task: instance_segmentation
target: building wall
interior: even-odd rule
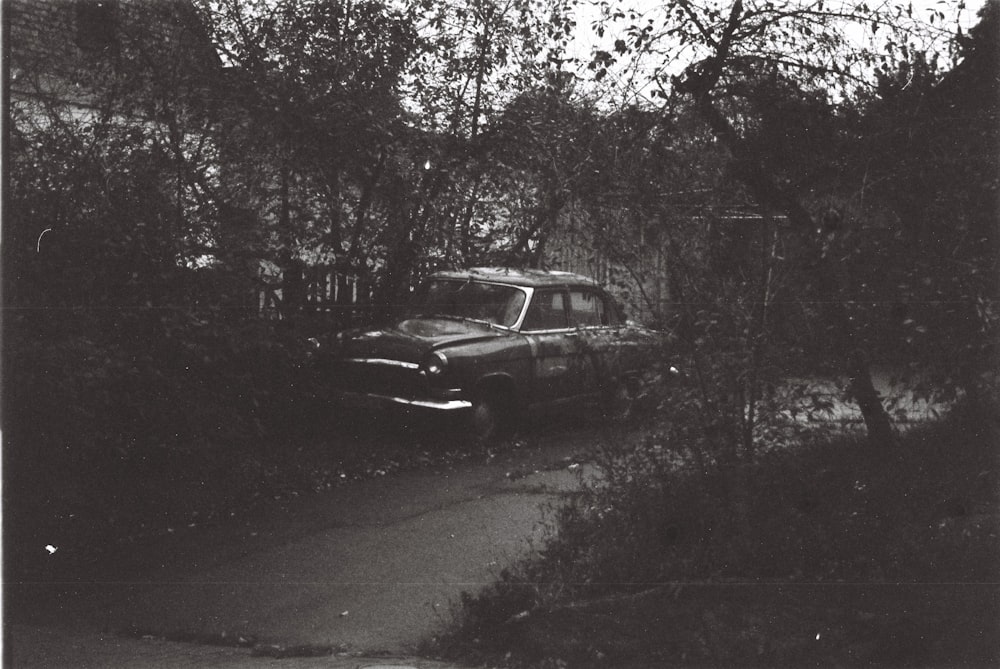
[[[596,221],[588,214],[569,206],[562,216],[559,229],[546,241],[543,265],[547,268],[574,272],[591,277],[603,284],[624,306],[629,317],[645,323],[656,324],[661,322],[670,314],[670,298],[667,274],[669,260],[665,248],[643,227],[620,219],[624,213],[609,209],[604,220]]]
[[[4,0],[3,8],[10,26],[10,77],[11,97],[14,102],[31,100],[87,107],[99,104],[100,96],[108,93],[109,80],[129,78],[134,87],[143,79],[153,81],[180,75],[207,88],[221,69],[219,58],[201,25],[194,7],[189,0]]]

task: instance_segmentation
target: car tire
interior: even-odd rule
[[[490,444],[507,435],[511,427],[511,402],[507,394],[497,391],[483,392],[474,400],[470,419],[472,436],[481,444]]]

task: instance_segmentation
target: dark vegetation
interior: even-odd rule
[[[658,433],[643,444],[609,448],[602,458],[603,481],[586,488],[556,514],[556,532],[535,558],[507,571],[496,585],[464,600],[458,627],[428,650],[478,663],[542,667],[761,666],[994,666],[1000,658],[996,624],[1000,611],[1000,506],[996,447],[999,427],[994,416],[963,416],[909,432],[893,454],[872,451],[860,438],[845,436],[763,456],[739,474],[717,470],[704,474],[692,466],[678,466],[666,437]]]
[[[667,14],[650,24],[611,3],[596,29],[618,38],[584,65],[567,59],[575,3],[491,2],[356,2],[209,0],[189,3],[121,3],[121,28],[79,62],[64,62],[65,48],[31,48],[15,22],[34,2],[5,5],[3,379],[5,577],[23,577],[53,536],[96,545],[240,512],[262,499],[324,488],[346,477],[418,464],[435,443],[431,432],[356,435],[353,417],[330,408],[325,384],[308,365],[304,340],[390,311],[422,276],[436,268],[501,263],[580,270],[610,283],[634,313],[677,335],[669,357],[682,376],[641,403],[660,417],[657,436],[606,457],[607,486],[588,490],[560,515],[559,533],[541,558],[468,603],[467,630],[442,646],[451,652],[580,666],[608,659],[710,664],[907,663],[924,650],[940,660],[995,658],[971,618],[996,619],[987,588],[969,587],[990,602],[964,605],[965,584],[997,582],[984,557],[995,554],[995,470],[998,142],[998,3],[988,0],[970,32],[946,27],[940,9],[920,20],[889,4],[824,3],[662,3]],[[901,438],[871,382],[871,367],[891,368],[922,396],[963,401],[965,416]],[[828,408],[803,378],[835,377],[864,417],[865,435],[847,440],[806,431],[788,418]],[[692,57],[681,76],[636,84],[653,100],[609,83],[617,66]],[[847,37],[840,20],[892,39],[866,48]],[[357,280],[334,300],[313,299],[327,276]],[[916,608],[932,582],[951,584],[937,612]],[[179,37],[166,42],[152,17],[164,17]],[[927,648],[907,635],[934,625]]]

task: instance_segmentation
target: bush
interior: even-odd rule
[[[940,660],[968,656],[978,661],[995,652],[963,610],[977,610],[988,597],[976,584],[997,582],[1000,572],[1000,519],[997,514],[1000,477],[995,455],[998,426],[994,418],[965,416],[909,432],[896,452],[875,452],[859,439],[841,437],[766,453],[746,467],[705,471],[684,462],[656,434],[624,451],[603,454],[600,481],[586,486],[557,513],[552,535],[542,550],[478,596],[466,596],[457,629],[438,644],[438,651],[485,661],[505,655],[510,666],[550,666],[552,658],[563,658],[573,666],[631,666],[685,664],[799,666],[802,661],[857,664],[876,660],[877,653],[901,653],[899,662],[927,661],[921,654],[932,645]],[[923,628],[921,644],[909,646],[892,635]],[[952,584],[947,597],[926,599],[923,591],[941,583]],[[795,640],[833,628],[822,646]],[[865,599],[850,599],[855,590]]]
[[[264,321],[220,320],[190,311],[153,310],[110,324],[87,313],[65,313],[55,328],[50,314],[21,316],[8,330],[6,449],[8,517],[11,532],[85,533],[95,545],[146,524],[177,522],[179,518],[251,498],[259,492],[267,463],[278,458],[289,437],[310,427],[317,402],[317,384],[304,365],[304,350],[294,334],[280,331]]]

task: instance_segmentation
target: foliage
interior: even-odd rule
[[[615,62],[623,58],[643,61],[632,68],[666,87],[671,77],[680,75],[674,86],[687,80],[687,90],[711,90],[717,87],[740,86],[745,77],[765,72],[786,72],[804,85],[852,90],[869,79],[872,69],[884,59],[919,51],[946,50],[953,34],[951,25],[964,5],[928,8],[923,14],[902,3],[869,4],[830,0],[807,2],[760,2],[753,0],[698,2],[673,0],[650,12],[643,12],[627,2],[606,3],[595,26],[598,37],[615,41],[609,50],[596,49],[590,67],[599,75],[614,70]],[[668,93],[662,88],[651,94],[665,97]],[[631,81],[633,85],[643,86],[645,82]]]
[[[228,140],[232,169],[246,172],[241,187],[230,188],[231,197],[271,228],[272,255],[283,249],[308,261],[335,264],[370,277],[369,283],[377,285],[375,300],[384,306],[400,298],[418,274],[443,264],[473,264],[491,248],[492,223],[481,201],[505,175],[493,175],[486,142],[479,140],[503,103],[523,87],[526,74],[544,68],[544,30],[533,30],[547,15],[531,2],[454,4],[428,3],[333,3],[293,0],[277,3],[204,2],[203,13],[226,60],[237,66],[241,102],[249,118]],[[248,150],[262,158],[249,166],[245,160]]]
[[[641,666],[655,657],[658,664],[797,665],[820,656],[854,665],[893,655],[900,662],[950,662],[959,657],[974,657],[973,664],[995,659],[996,647],[976,640],[984,625],[955,613],[978,598],[969,589],[923,604],[889,584],[908,583],[917,592],[925,583],[973,584],[995,580],[998,551],[997,468],[992,446],[997,426],[989,416],[977,415],[972,422],[954,421],[908,433],[898,454],[876,452],[849,438],[820,439],[812,444],[773,452],[747,470],[749,514],[736,514],[729,471],[701,474],[664,434],[627,448],[610,448],[602,461],[602,476],[557,514],[558,530],[539,552],[481,594],[468,596],[456,631],[438,641],[437,652],[512,666],[546,666],[558,657],[576,666]],[[896,638],[900,628],[925,630],[918,649]],[[909,607],[909,614],[900,618],[900,606]]]
[[[170,78],[153,78],[155,86],[119,71],[122,87],[98,87],[92,102],[99,111],[43,104],[23,97],[9,110],[12,126],[5,219],[5,274],[9,277],[4,332],[6,466],[12,475],[8,491],[13,533],[63,531],[70,525],[86,526],[96,544],[122,533],[120,518],[170,516],[175,507],[208,502],[216,492],[209,484],[220,461],[237,461],[269,438],[292,432],[316,391],[301,373],[301,346],[256,317],[254,285],[244,268],[210,261],[228,239],[213,188],[212,145],[203,117],[182,104],[186,89],[172,89]],[[220,497],[253,481],[252,471],[236,466],[219,478]],[[157,110],[148,117],[136,109],[139,103]],[[182,122],[187,134],[176,133]]]
[[[387,157],[398,150],[393,139],[401,114],[398,91],[403,68],[413,52],[416,38],[411,17],[377,2],[331,3],[292,0],[276,3],[206,2],[202,10],[215,44],[232,68],[232,97],[220,112],[224,128],[222,155],[227,171],[240,176],[223,183],[225,198],[233,205],[254,213],[257,225],[268,229],[265,255],[277,260],[289,254],[317,261],[348,257],[355,264],[362,258],[366,218],[371,207],[371,191],[385,167]],[[349,215],[360,222],[350,225]]]
[[[907,363],[933,375],[937,386],[981,392],[981,362],[995,357],[997,318],[995,311],[997,259],[996,216],[1000,147],[997,71],[1000,67],[997,26],[1000,9],[996,2],[984,5],[981,21],[958,46],[959,65],[945,72],[928,55],[916,54],[882,71],[878,90],[864,102],[857,135],[866,138],[849,158],[852,166],[867,165],[862,179],[869,185],[859,194],[866,206],[883,206],[888,221],[881,226],[870,253],[854,251],[855,258],[839,248],[851,262],[884,268],[878,275],[858,269],[873,298],[897,305],[884,326],[895,342],[903,342]],[[904,264],[892,261],[902,252],[908,258]]]
[[[839,96],[853,96],[869,82],[878,63],[898,53],[907,58],[913,49],[929,53],[946,48],[952,35],[934,22],[946,19],[940,10],[932,11],[929,22],[914,18],[912,7],[832,2],[804,3],[694,3],[678,0],[646,15],[622,8],[626,3],[607,3],[597,27],[599,37],[620,22],[625,23],[612,51],[596,50],[590,67],[601,77],[620,59],[628,60],[636,70],[646,72],[658,88],[652,93],[667,100],[677,97],[688,98],[697,114],[730,155],[733,172],[764,212],[784,216],[803,244],[797,245],[799,260],[817,257],[812,278],[813,299],[829,305],[823,314],[833,334],[834,358],[838,358],[865,419],[873,445],[893,443],[890,423],[871,383],[869,366],[874,346],[865,331],[874,315],[850,312],[843,299],[844,292],[864,283],[851,272],[852,264],[842,271],[825,251],[816,253],[816,241],[807,238],[822,230],[821,218],[814,201],[815,185],[787,178],[799,161],[772,149],[765,136],[773,132],[768,123],[769,115],[787,128],[790,121],[805,121],[798,142],[823,144],[837,137],[829,123],[829,105],[813,105],[812,113],[792,115],[766,98],[784,88],[777,99],[803,101],[815,90],[831,90]],[[860,42],[858,35],[871,34],[870,42]],[[862,245],[852,239],[851,249],[864,250]],[[828,132],[810,133],[816,127]],[[822,104],[821,94],[812,98]]]

